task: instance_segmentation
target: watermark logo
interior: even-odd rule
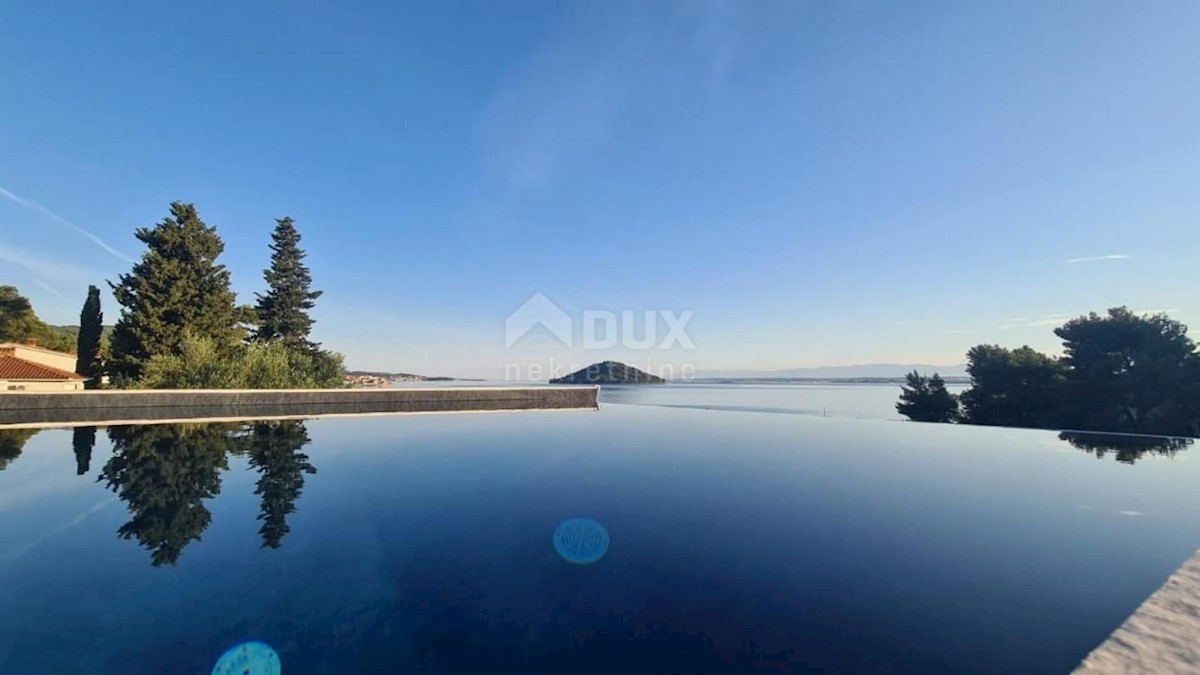
[[[505,319],[505,347],[510,348],[540,325],[566,347],[593,350],[607,349],[619,346],[629,350],[668,349],[677,348],[689,350],[696,348],[686,329],[694,315],[694,310],[675,311],[669,310],[622,310],[618,312],[607,310],[583,310],[578,332],[575,321],[570,315],[541,292],[537,292]],[[659,324],[665,326],[665,332],[659,337]]]
[[[547,329],[549,333],[565,346],[571,347],[573,336],[573,322],[570,316],[541,292],[537,292],[505,319],[505,348],[511,347],[539,325]]]

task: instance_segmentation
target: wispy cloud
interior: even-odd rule
[[[41,214],[82,235],[96,245],[110,254],[124,261],[133,263],[137,262],[135,259],[117,250],[93,233],[72,223],[61,216],[35,201],[27,199],[0,187],[0,195],[26,208]]]
[[[6,244],[0,242],[0,263],[6,263],[23,269],[30,273],[32,281],[49,289],[49,285],[42,279],[49,278],[61,285],[84,288],[89,284],[94,283],[103,278],[103,274],[82,266],[42,255],[38,253]],[[55,289],[56,294],[63,295]]]
[[[1081,315],[1051,314],[1040,318],[1030,319],[1026,318],[1010,319],[998,327],[1001,330],[1029,327],[1057,327]],[[1178,308],[1168,308],[1166,309],[1138,309],[1133,312],[1137,314],[1156,314],[1165,313],[1170,314],[1179,312]]]
[[[68,300],[67,296],[56,288],[48,283],[38,278],[34,277],[31,279],[37,284],[52,294],[63,300]]]
[[[1087,257],[1082,257],[1069,259],[1064,262],[1067,264],[1073,264],[1087,262],[1093,262],[1111,260],[1119,260],[1132,258],[1127,254],[1110,254],[1106,255]]]
[[[1033,327],[1058,326],[1073,318],[1069,315],[1061,314],[1053,314],[1035,319],[1011,319],[1007,322],[999,326],[999,330],[1005,330],[1023,327]]]

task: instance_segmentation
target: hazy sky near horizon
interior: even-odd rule
[[[691,363],[702,369],[765,369],[868,362],[960,363],[967,348],[982,341],[1055,350],[1051,328],[1071,316],[1123,304],[1140,311],[1162,310],[1200,327],[1200,4],[1192,0],[1016,2],[333,3],[306,1],[123,4],[6,2],[0,28],[0,283],[16,284],[53,323],[76,323],[87,284],[117,278],[142,251],[131,232],[162,219],[171,200],[193,201],[226,241],[225,261],[242,302],[261,289],[272,219],[290,214],[301,230],[321,297],[314,337],[346,355],[349,367],[496,378],[507,364],[581,363],[614,357],[641,366]],[[538,291],[580,320],[585,310],[694,312],[685,329],[695,349],[591,350],[560,345],[544,329],[506,349],[504,319]],[[106,296],[108,322],[119,310]]]

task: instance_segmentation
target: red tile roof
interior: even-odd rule
[[[85,380],[83,376],[25,360],[14,356],[0,356],[0,380]]]

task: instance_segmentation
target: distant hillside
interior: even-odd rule
[[[352,377],[362,377],[366,376],[398,381],[482,381],[481,379],[463,378],[458,378],[443,376],[428,376],[410,373],[374,371],[348,370],[345,374]]]
[[[660,384],[665,382],[663,378],[646,373],[636,368],[619,362],[609,361],[593,364],[561,378],[551,379],[550,384]]]
[[[920,364],[861,364],[859,365],[829,366],[775,370],[729,370],[697,371],[694,377],[698,379],[742,379],[765,378],[826,379],[890,379],[901,378],[914,369],[926,375],[930,375],[936,372],[945,378],[967,378],[966,364],[942,365]]]
[[[390,380],[413,381],[425,381],[431,379],[427,376],[409,373],[374,371],[348,370],[344,373],[348,376],[362,376],[382,378]]]
[[[52,325],[51,328],[66,335],[69,335],[72,340],[77,340],[79,329],[79,325]],[[103,325],[101,335],[103,341],[107,341],[111,336],[113,329],[113,325]]]

